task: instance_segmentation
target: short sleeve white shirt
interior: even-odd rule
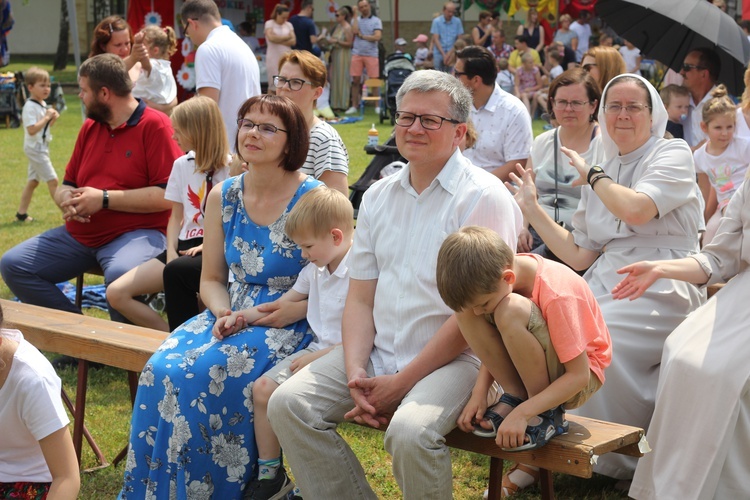
[[[52,138],[50,130],[51,126],[47,128],[46,137],[43,129],[31,136],[28,132],[27,127],[34,125],[45,117],[46,113],[46,106],[27,98],[22,110],[22,118],[24,133],[24,148],[32,149],[46,146]]]
[[[494,89],[488,101],[482,108],[478,109],[472,106],[471,117],[474,126],[477,132],[477,141],[473,148],[466,149],[463,154],[475,165],[490,172],[512,160],[520,160],[529,158],[533,137],[532,126],[529,114],[520,99],[503,90],[495,83]]]
[[[589,23],[581,24],[575,21],[570,24],[570,29],[576,33],[578,37],[578,43],[576,51],[577,60],[580,62],[584,54],[589,50],[589,46],[592,30]]]
[[[349,267],[351,279],[378,280],[374,298],[373,319],[376,331],[371,359],[376,374],[392,374],[401,370],[413,360],[437,331],[453,313],[440,298],[436,282],[436,267],[438,250],[446,237],[465,225],[480,225],[494,230],[511,246],[515,245],[522,220],[520,209],[498,178],[472,165],[457,149],[428,188],[418,194],[410,184],[410,165],[395,174],[379,181],[367,190],[361,203]]]
[[[341,343],[341,335],[343,311],[349,286],[349,276],[348,259],[351,251],[350,249],[341,261],[332,275],[327,267],[319,268],[311,262],[302,270],[292,290],[308,296],[307,320],[315,336],[308,349],[317,350],[326,348]]]
[[[218,104],[224,120],[230,145],[234,145],[237,132],[237,113],[241,105],[249,98],[260,94],[260,74],[257,60],[251,49],[228,27],[223,25],[212,30],[209,34],[205,42],[198,47],[195,58],[196,89],[209,87],[220,91]]]
[[[0,482],[51,482],[52,478],[38,441],[68,425],[69,419],[64,409],[61,398],[61,381],[48,360],[16,330],[3,330],[1,335],[19,342],[18,348],[15,354],[6,380],[0,391],[0,420],[2,427],[0,434]]]
[[[169,104],[176,98],[177,92],[176,82],[172,71],[170,61],[161,59],[150,59],[151,67],[150,73],[142,69],[131,94],[135,97],[149,100],[158,104]]]
[[[183,241],[203,237],[204,216],[205,204],[208,192],[207,176],[205,172],[196,172],[195,153],[191,151],[175,160],[164,195],[165,200],[183,204],[183,221],[178,238]],[[224,167],[213,172],[211,182],[213,187],[217,186],[228,177],[228,168]]]

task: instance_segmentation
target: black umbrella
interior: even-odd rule
[[[676,71],[680,70],[685,57],[693,48],[710,47],[720,55],[721,69],[718,82],[726,85],[730,93],[737,95],[744,89],[743,78],[745,67],[750,59],[750,43],[737,23],[728,15],[706,0],[599,0],[596,5],[597,14],[622,37],[640,49],[644,57],[658,60]]]

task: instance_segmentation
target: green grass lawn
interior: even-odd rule
[[[22,224],[13,222],[21,191],[26,181],[26,161],[23,151],[23,129],[5,129],[0,127],[0,182],[6,192],[0,200],[0,254],[31,236],[61,224],[60,212],[49,197],[45,186],[40,186],[35,193],[29,212],[35,218],[35,222]],[[86,419],[87,426],[97,440],[106,457],[111,460],[127,442],[130,416],[130,402],[125,372],[110,368],[92,370],[89,380]],[[392,475],[390,458],[383,448],[381,432],[352,425],[343,425],[341,431],[362,462],[372,485],[380,498],[393,499],[400,497],[399,489]],[[456,499],[479,499],[487,485],[489,458],[453,449],[453,492]],[[80,102],[74,94],[66,94],[68,110],[63,113],[52,130],[51,155],[53,163],[61,180],[82,121]],[[336,127],[348,148],[350,156],[350,185],[359,177],[372,158],[365,153],[363,148],[367,141],[367,131],[374,122],[380,133],[380,141],[384,142],[391,132],[389,123],[381,125],[370,107],[363,122]],[[555,476],[555,487],[558,498],[595,499],[627,498],[625,495],[614,490],[614,481],[601,477],[585,480],[563,476]],[[81,499],[113,498],[119,490],[123,472],[123,464],[83,475]],[[75,371],[69,369],[61,373],[65,388],[72,396],[75,392],[76,382]],[[12,64],[11,70],[15,71],[36,64],[51,69],[51,64],[38,60]],[[83,469],[96,466],[94,455],[84,443]],[[12,293],[0,279],[0,298],[12,298]],[[75,81],[75,73],[68,69],[58,77],[63,81]],[[539,490],[533,490],[518,497],[522,499],[539,498]],[[534,130],[537,135],[541,131],[542,122],[534,122]],[[102,315],[87,310],[87,314]]]

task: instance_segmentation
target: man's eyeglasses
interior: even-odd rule
[[[704,70],[707,68],[696,65],[684,63],[682,66],[682,71],[686,72],[690,72],[693,69]]]
[[[237,120],[238,129],[245,133],[250,133],[256,126],[260,134],[264,135],[269,137],[275,135],[278,131],[284,132],[288,132],[288,131],[275,126],[275,125],[267,123],[256,123],[251,120],[242,118]]]
[[[287,83],[292,91],[297,91],[301,90],[304,85],[309,84],[312,88],[312,82],[301,79],[296,78],[288,79],[277,75],[273,77],[274,86],[277,88],[283,88]]]
[[[189,22],[192,19],[186,19],[186,21],[183,25],[183,32],[184,36],[188,36],[188,29],[190,25]]]
[[[568,106],[574,111],[579,111],[583,109],[584,105],[588,104],[590,101],[581,101],[575,100],[571,101],[563,100],[554,100],[553,108],[557,110],[561,111],[565,110]]]
[[[604,106],[604,113],[612,115],[619,115],[622,110],[625,110],[626,114],[630,116],[641,113],[645,109],[651,109],[651,107],[643,104],[637,103],[632,103],[624,106],[620,104],[608,104]]]
[[[460,76],[467,76],[468,78],[468,73],[464,72],[456,71],[455,68],[452,72],[453,74],[456,78],[460,78]]]
[[[403,127],[410,127],[418,117],[421,125],[424,129],[431,130],[437,130],[441,128],[444,121],[454,124],[462,123],[457,120],[447,118],[437,115],[428,114],[420,115],[408,112],[396,111],[395,116],[395,125]]]

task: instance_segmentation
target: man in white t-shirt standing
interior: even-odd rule
[[[260,94],[260,76],[258,62],[251,49],[233,32],[226,26],[222,25],[220,12],[213,0],[186,0],[181,9],[184,33],[198,48],[195,59],[196,83],[197,93],[211,98],[218,103],[226,126],[229,143],[234,145],[237,132],[237,110],[248,98]]]
[[[591,14],[588,10],[581,10],[578,19],[570,25],[570,29],[578,35],[578,43],[576,51],[576,57],[578,62],[582,61],[583,55],[589,50],[589,42],[592,35],[592,30],[589,23]]]

